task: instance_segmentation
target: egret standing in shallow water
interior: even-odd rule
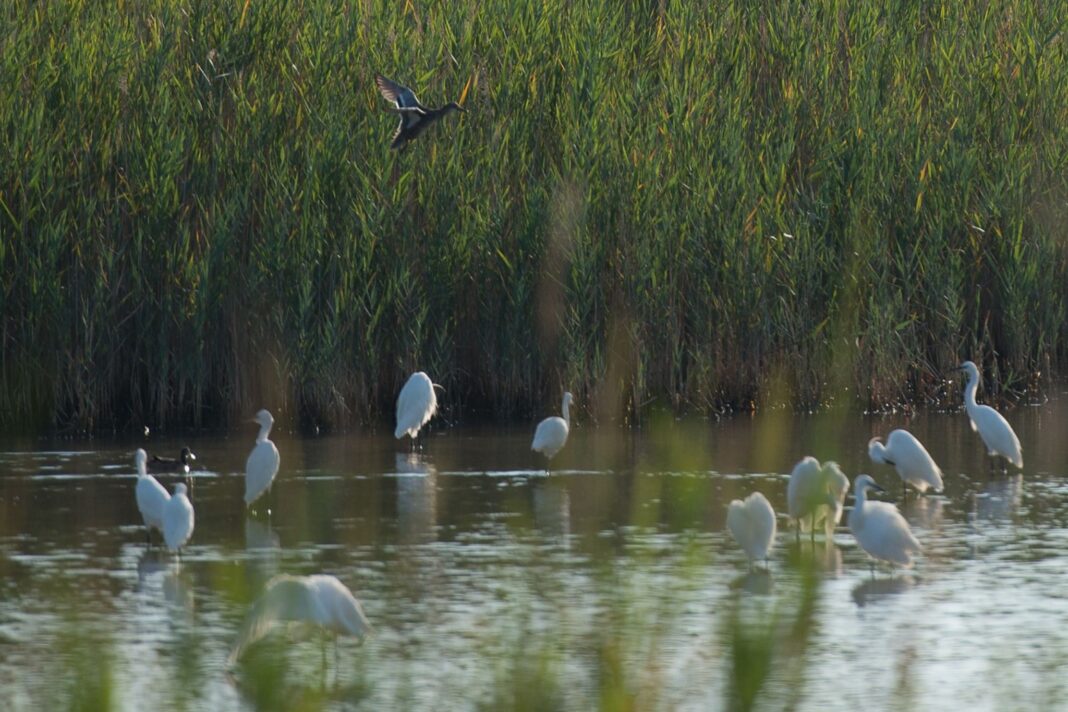
[[[788,509],[790,517],[795,520],[797,526],[796,533],[798,539],[801,531],[810,531],[810,538],[814,540],[815,530],[822,522],[827,540],[833,537],[834,528],[841,519],[844,499],[849,486],[848,479],[835,462],[828,462],[822,465],[814,457],[806,456],[796,464],[791,473],[788,485]]]
[[[929,487],[938,492],[943,491],[943,479],[941,470],[919,440],[906,430],[898,429],[889,433],[885,447],[878,436],[873,438],[868,443],[869,456],[873,463],[893,465],[902,481],[903,495],[906,490],[906,485],[910,485],[923,494]]]
[[[907,568],[911,567],[913,554],[922,553],[922,547],[913,535],[907,522],[894,505],[884,502],[867,502],[866,494],[869,489],[884,491],[869,475],[861,474],[854,481],[855,504],[849,515],[849,526],[860,547],[872,558],[889,562]]]
[[[396,406],[396,419],[395,438],[400,439],[406,434],[410,436],[414,451],[419,431],[437,412],[437,401],[433,383],[430,378],[425,372],[420,371],[412,374],[399,393]]]
[[[753,560],[764,560],[767,567],[768,553],[774,542],[776,534],[775,511],[761,492],[753,492],[744,500],[733,500],[729,505],[727,517],[727,525],[733,537],[748,555],[751,568]]]
[[[564,392],[562,403],[562,417],[555,416],[544,419],[537,426],[531,447],[532,451],[540,452],[547,458],[546,473],[549,473],[551,460],[564,446],[568,438],[570,426],[569,408],[574,399],[570,392]]]
[[[993,408],[976,402],[976,395],[980,380],[979,372],[974,362],[966,361],[956,369],[966,373],[968,378],[965,390],[965,407],[973,430],[978,432],[987,448],[989,456],[994,457],[1001,456],[1018,468],[1023,469],[1022,449],[1018,438],[1007,420]]]
[[[138,449],[135,453],[135,463],[138,473],[138,477],[135,492],[137,505],[144,522],[148,539],[151,540],[151,529],[155,528],[162,533],[164,529],[164,510],[171,496],[155,478],[148,474],[146,469],[147,453],[142,449]]]
[[[245,483],[245,502],[248,507],[266,491],[268,491],[278,471],[280,463],[280,455],[274,443],[268,439],[274,420],[270,412],[262,408],[252,420],[260,425],[260,430],[254,447],[250,453],[246,462]]]
[[[303,622],[317,625],[337,635],[350,635],[361,639],[373,630],[365,616],[360,604],[348,588],[333,576],[323,574],[300,577],[281,575],[272,579],[248,615],[227,662],[233,666],[247,647],[267,634],[279,622]]]
[[[194,525],[194,511],[192,505],[187,496],[186,484],[180,483],[175,486],[174,494],[167,503],[163,512],[163,534],[167,547],[172,551],[179,551],[188,541],[193,533]]]

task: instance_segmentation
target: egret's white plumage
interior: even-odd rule
[[[761,492],[753,492],[744,500],[733,500],[729,506],[727,516],[727,526],[735,540],[747,554],[750,560],[766,559],[776,535],[776,523],[774,509]]]
[[[921,442],[906,430],[896,429],[889,434],[884,445],[879,437],[872,438],[868,445],[869,456],[873,463],[890,465],[894,466],[903,483],[910,485],[923,494],[929,487],[939,493],[943,488],[942,472]]]
[[[347,587],[334,576],[321,574],[301,577],[282,575],[272,579],[249,613],[229,658],[230,665],[234,663],[248,646],[267,634],[279,622],[303,622],[319,626],[336,634],[354,636],[360,638],[373,631],[358,601]]]
[[[540,452],[550,461],[564,446],[569,435],[570,423],[569,408],[574,399],[570,392],[565,392],[562,401],[562,417],[555,416],[544,419],[537,426],[531,446],[532,451]]]
[[[922,547],[912,533],[906,520],[892,504],[877,501],[869,502],[866,498],[866,492],[870,489],[882,490],[869,475],[861,474],[854,481],[855,504],[849,515],[849,527],[861,548],[871,557],[899,565],[906,568],[911,567],[913,555],[922,552]]]
[[[260,496],[269,489],[278,471],[280,463],[280,456],[276,447],[268,438],[274,419],[269,410],[263,409],[257,413],[254,419],[261,427],[254,447],[248,456],[245,473],[245,498],[246,506],[250,505]]]
[[[976,402],[976,395],[980,380],[980,374],[975,364],[967,360],[958,368],[967,374],[968,379],[965,390],[965,406],[973,430],[978,432],[987,448],[989,455],[1003,457],[1018,468],[1023,468],[1022,450],[1018,437],[1006,419],[993,408]]]
[[[135,454],[135,463],[138,473],[138,477],[135,492],[137,505],[146,527],[150,532],[153,527],[162,533],[164,528],[163,512],[171,496],[153,476],[147,474],[147,453],[142,449],[138,449]]]
[[[414,440],[418,435],[419,431],[435,414],[437,410],[437,401],[433,383],[430,378],[425,372],[420,371],[412,374],[399,393],[396,406],[396,419],[395,438],[400,439],[406,434]]]
[[[187,489],[185,484],[180,483],[175,486],[174,494],[167,503],[163,512],[163,533],[165,542],[168,548],[173,551],[178,551],[187,543],[193,533],[194,525],[194,512],[193,507],[187,495]]]
[[[822,465],[814,457],[806,456],[792,470],[788,485],[788,509],[790,517],[796,521],[799,531],[809,531],[814,535],[815,530],[822,522],[827,539],[832,537],[835,527],[841,518],[845,496],[849,486],[849,481],[836,463],[829,461]]]

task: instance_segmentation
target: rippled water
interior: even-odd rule
[[[714,423],[655,421],[636,433],[579,425],[549,477],[528,450],[532,428],[435,430],[415,456],[382,434],[307,438],[275,433],[283,464],[266,508],[246,516],[241,472],[255,428],[221,437],[7,443],[0,455],[0,687],[6,710],[60,709],[77,703],[126,709],[508,709],[525,702],[558,709],[730,709],[754,696],[758,709],[1056,709],[1068,698],[1068,409],[1059,401],[1007,413],[1024,442],[1024,475],[990,473],[980,443],[959,412],[913,418],[769,414]],[[832,543],[796,544],[784,518],[768,574],[749,573],[744,556],[723,531],[728,500],[758,488],[783,512],[787,472],[804,453],[839,461],[850,477],[869,471],[901,505],[900,484],[892,470],[866,461],[867,438],[905,425],[921,438],[946,473],[946,495],[910,498],[901,507],[927,551],[913,572],[872,572],[846,529],[840,528]],[[360,599],[377,633],[362,644],[342,639],[337,648],[310,629],[279,629],[254,646],[232,671],[224,664],[249,605],[273,575],[321,573],[336,574]],[[174,455],[183,443],[199,454],[192,495],[198,526],[181,562],[146,543],[134,499],[133,448]]]

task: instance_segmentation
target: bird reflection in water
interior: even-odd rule
[[[428,543],[436,540],[437,510],[437,469],[419,453],[396,454],[396,497],[398,533],[401,543],[408,544]]]
[[[919,530],[934,531],[940,529],[943,517],[944,498],[937,496],[928,496],[924,497],[914,497],[905,501],[900,509],[912,527]]]
[[[1018,474],[996,479],[992,479],[986,483],[984,491],[973,495],[972,519],[996,521],[1000,520],[1013,519],[1021,506],[1022,494],[1023,474]]]
[[[770,571],[763,569],[753,569],[746,573],[737,577],[731,581],[730,586],[731,590],[738,591],[743,591],[749,594],[756,595],[767,595],[771,594],[773,581]]]
[[[280,541],[278,535],[273,529],[269,521],[263,522],[251,517],[246,517],[245,522],[245,538],[247,550],[274,550],[280,548]]]
[[[160,549],[142,551],[137,562],[138,583],[134,590],[151,594],[155,588],[154,580],[159,577],[160,592],[164,601],[169,604],[174,612],[183,612],[191,619],[195,605],[195,596],[193,582],[189,572],[180,568],[175,560]]]
[[[803,540],[792,544],[787,551],[787,563],[796,569],[814,569],[836,577],[842,573],[842,552],[833,540],[829,538],[822,542],[807,542]]]
[[[569,543],[571,528],[571,503],[567,488],[559,482],[545,479],[532,479],[531,484],[532,512],[535,527],[546,539],[558,542],[566,548]]]
[[[915,586],[915,580],[910,576],[902,576],[886,578],[868,578],[852,589],[852,596],[856,604],[861,607],[881,601],[895,595],[903,593]]]

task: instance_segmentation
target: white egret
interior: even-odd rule
[[[283,575],[277,576],[268,583],[264,592],[251,608],[228,660],[228,664],[234,665],[247,647],[266,635],[279,622],[303,622],[316,625],[336,635],[350,635],[361,639],[373,630],[358,601],[347,587],[334,576],[320,574],[302,577]]]
[[[146,467],[147,459],[147,454],[144,449],[138,449],[135,453],[135,463],[138,473],[138,477],[135,492],[137,505],[143,519],[149,539],[151,539],[151,529],[155,528],[162,533],[164,528],[163,518],[165,506],[170,499],[170,495],[156,479],[147,473]]]
[[[907,568],[911,567],[913,555],[922,552],[922,547],[913,535],[907,522],[894,505],[885,502],[867,501],[866,493],[870,489],[885,491],[869,475],[861,474],[854,481],[855,504],[849,515],[849,526],[860,547],[872,558],[889,562]]]
[[[1001,456],[1018,468],[1023,469],[1022,449],[1018,438],[1007,420],[993,408],[976,402],[976,395],[980,380],[980,375],[975,363],[966,360],[957,370],[964,371],[968,378],[965,390],[965,406],[973,430],[979,433],[991,457]]]
[[[774,542],[776,534],[776,523],[774,509],[761,492],[753,492],[744,500],[733,500],[729,505],[727,517],[727,526],[733,537],[747,554],[750,561],[763,559],[766,566],[768,553]]]
[[[433,383],[430,378],[425,372],[420,371],[412,374],[399,393],[396,405],[396,419],[395,438],[400,439],[406,434],[411,437],[413,450],[420,429],[434,416],[437,410],[437,401]]]
[[[562,417],[556,416],[546,418],[539,423],[535,432],[531,447],[532,451],[541,452],[547,459],[546,471],[549,472],[549,465],[551,460],[565,445],[569,435],[570,423],[569,408],[574,399],[570,392],[564,392],[562,403]]]
[[[178,551],[187,543],[193,533],[194,525],[194,512],[192,504],[188,498],[186,484],[180,483],[175,486],[173,495],[167,503],[163,512],[163,534],[167,547],[172,551]]]
[[[822,523],[828,540],[833,536],[834,528],[842,517],[844,499],[849,486],[848,479],[835,462],[828,462],[822,465],[814,457],[806,456],[792,470],[788,485],[788,509],[790,517],[796,521],[798,539],[801,531],[808,531],[814,540],[815,529]]]
[[[869,456],[873,463],[893,465],[902,481],[903,492],[906,485],[910,485],[923,494],[929,487],[939,493],[943,488],[943,479],[941,470],[919,440],[906,430],[896,429],[889,434],[884,445],[879,437],[872,438],[868,444]]]
[[[269,410],[261,409],[252,420],[261,426],[256,440],[256,444],[250,453],[246,462],[245,481],[245,498],[246,506],[250,506],[256,499],[269,489],[278,471],[280,463],[280,457],[276,446],[268,438],[274,419]]]

